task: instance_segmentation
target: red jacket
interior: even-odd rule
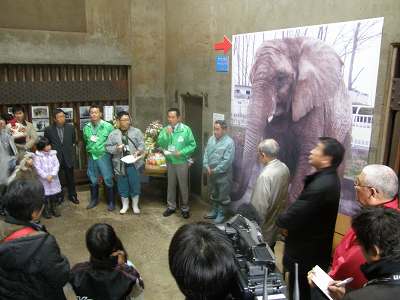
[[[356,236],[354,230],[350,228],[337,247],[334,253],[332,264],[332,268],[329,274],[334,280],[343,280],[349,277],[353,277],[355,279],[347,285],[348,288],[353,289],[358,289],[362,287],[367,281],[367,280],[362,272],[361,273],[360,266],[366,262],[364,256],[360,247],[356,241]],[[393,200],[384,204],[384,207],[391,208],[399,210],[399,201],[396,196]]]

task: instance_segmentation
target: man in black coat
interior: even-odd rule
[[[57,300],[66,300],[63,289],[69,278],[70,268],[67,258],[60,253],[60,249],[54,237],[47,232],[44,226],[38,224],[43,208],[44,188],[39,180],[27,180],[17,179],[11,183],[5,196],[5,207],[8,214],[5,220],[0,222],[0,299],[27,300],[25,299],[38,300],[48,299]]]
[[[294,280],[294,265],[298,262],[300,299],[305,300],[310,299],[310,291],[307,279],[307,272],[316,265],[327,271],[331,260],[332,242],[339,204],[341,187],[339,178],[337,174],[337,169],[343,159],[345,150],[343,146],[335,139],[327,137],[321,137],[317,145],[311,152],[309,158],[309,162],[316,170],[316,172],[306,177],[303,191],[287,211],[279,216],[276,223],[281,228],[284,235],[286,235],[285,246],[283,261],[284,266],[290,273],[289,284],[292,298],[293,296]]]
[[[52,148],[57,151],[57,155],[60,165],[59,176],[61,179],[61,173],[63,172],[65,176],[65,180],[67,185],[68,191],[68,196],[69,200],[75,204],[79,204],[79,200],[78,200],[75,186],[74,173],[74,145],[76,141],[75,133],[75,129],[73,125],[65,123],[65,112],[61,109],[55,109],[53,114],[54,122],[51,126],[45,128],[44,135],[50,141]]]

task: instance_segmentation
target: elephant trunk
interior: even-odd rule
[[[237,190],[233,196],[237,200],[242,198],[248,186],[254,167],[257,162],[257,150],[258,144],[262,141],[265,127],[268,119],[273,113],[272,111],[274,106],[272,97],[267,95],[265,91],[262,87],[259,88],[255,85],[252,90],[252,97],[249,104],[247,114],[247,124],[245,136],[245,142],[243,152],[242,162],[240,170],[240,176]]]

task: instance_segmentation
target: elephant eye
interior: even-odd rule
[[[286,83],[287,79],[287,75],[283,73],[278,73],[275,78],[275,80],[278,87],[282,86]]]

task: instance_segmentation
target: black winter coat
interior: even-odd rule
[[[111,260],[107,262],[91,259],[91,261],[77,264],[71,269],[70,283],[72,286],[76,295],[82,299],[111,300],[124,300],[129,298],[136,293],[140,293],[144,286],[139,274],[136,269],[131,266],[125,265],[119,265]]]
[[[383,259],[377,262],[362,265],[361,270],[369,281],[367,282],[366,286],[360,289],[347,293],[343,299],[344,300],[357,300],[396,299],[400,299],[400,261],[398,261]],[[397,274],[398,281],[388,281],[386,277]]]
[[[298,262],[301,268],[305,269],[309,269],[317,264],[324,268],[328,267],[331,259],[332,243],[339,204],[341,187],[339,178],[335,167],[326,168],[306,177],[304,189],[300,195],[285,213],[281,214],[277,220],[277,226],[288,230],[288,235],[285,242],[284,261],[285,267],[290,270],[294,262]]]
[[[0,221],[0,299],[15,300],[51,300],[66,299],[63,291],[63,287],[68,281],[70,269],[68,261],[61,253],[55,238],[46,232],[41,231],[36,234],[23,237],[7,242],[2,241],[9,235],[25,227],[29,224],[9,218],[5,221]]]

